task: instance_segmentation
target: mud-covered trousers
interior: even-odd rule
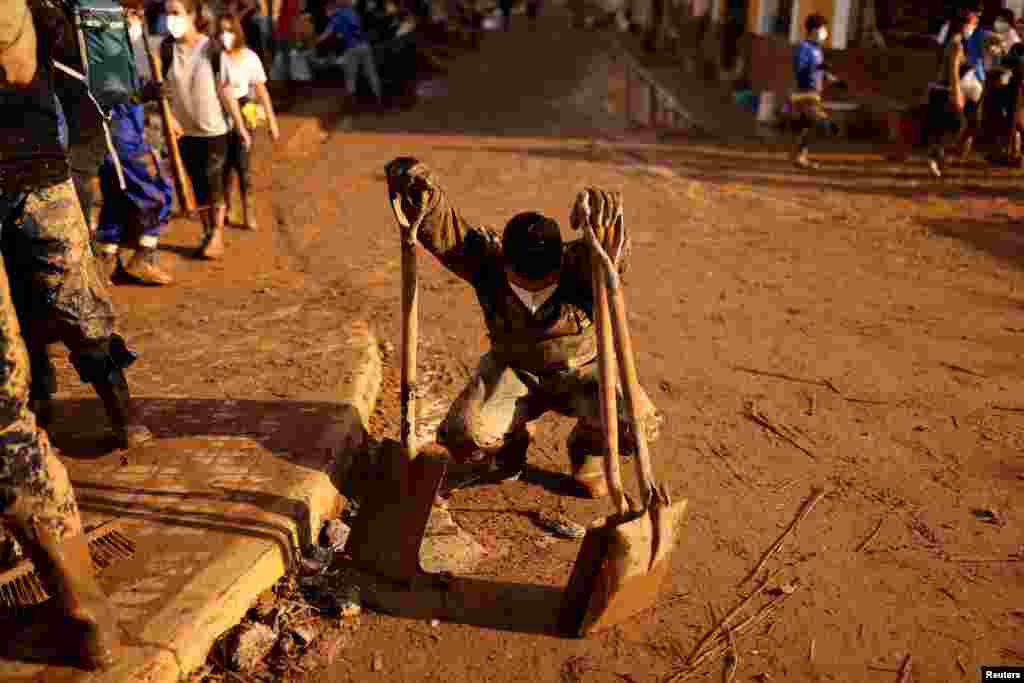
[[[438,441],[458,457],[473,460],[497,453],[506,447],[530,442],[526,425],[549,411],[579,420],[568,438],[567,451],[574,476],[582,481],[603,478],[603,457],[605,453],[599,393],[597,362],[593,361],[578,368],[555,372],[541,376],[514,369],[503,363],[492,353],[487,353],[481,359],[476,373],[453,404],[438,431]],[[662,418],[645,392],[641,388],[639,413],[648,443],[657,438]],[[618,404],[620,448],[624,455],[635,452],[636,442],[620,390]]]
[[[91,248],[89,234],[71,179],[61,183],[31,192],[0,196],[0,243],[13,305],[18,317],[21,333],[31,357],[31,398],[48,398],[56,391],[56,378],[47,351],[48,344],[62,342],[70,350],[70,359],[84,383],[103,382],[116,367],[128,367],[128,355],[121,338],[113,333],[114,311],[108,290],[100,278]]]
[[[0,520],[5,528],[16,533],[24,544],[36,541],[35,529],[43,525],[62,539],[82,533],[82,523],[67,472],[56,456],[45,432],[37,427],[35,417],[29,408],[30,363],[10,285],[8,267],[0,269]],[[0,217],[5,237],[16,228],[14,218],[18,215],[30,216],[32,221],[47,223],[71,213],[66,203],[68,197],[74,199],[71,180],[62,185],[18,196],[0,194]],[[85,229],[78,203],[74,201],[72,206],[79,216],[78,223]],[[44,249],[48,243],[41,241],[40,246]]]

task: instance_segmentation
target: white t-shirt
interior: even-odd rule
[[[249,48],[242,48],[231,53],[225,52],[223,57],[222,78],[231,85],[233,95],[237,99],[254,96],[253,85],[258,84],[266,84],[267,76],[260,57]]]
[[[202,36],[193,48],[188,48],[179,41],[174,42],[173,61],[166,80],[171,94],[171,106],[175,117],[181,125],[187,137],[214,137],[227,134],[231,128],[219,96],[219,85],[215,81],[208,50],[209,38]],[[222,80],[227,60],[221,55]]]

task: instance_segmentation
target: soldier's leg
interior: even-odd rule
[[[0,519],[19,539],[26,554],[33,560],[48,590],[68,619],[69,633],[59,640],[75,645],[81,664],[93,668],[112,664],[118,647],[117,616],[96,581],[74,494],[65,468],[59,461],[44,432],[38,429],[29,406],[29,363],[5,272],[0,272],[0,432]],[[8,228],[7,215],[2,221]]]
[[[107,288],[100,278],[72,181],[68,181],[30,194],[11,232],[14,244],[5,243],[5,255],[14,268],[19,318],[28,346],[35,350],[55,341],[61,341],[69,348],[71,361],[83,382],[91,383],[104,404],[121,447],[136,446],[152,438],[152,433],[138,420],[123,371],[135,360],[122,338],[113,332],[114,312]]]
[[[482,357],[476,373],[453,404],[438,430],[438,441],[447,448],[456,460],[484,465],[500,478],[516,477],[524,465],[531,438],[528,422],[538,417],[539,413],[531,400],[533,392],[515,372],[495,360],[490,353]]]
[[[588,496],[597,498],[607,495],[607,485],[604,475],[603,458],[606,454],[606,449],[601,416],[597,363],[591,363],[577,371],[564,374],[550,390],[558,396],[557,403],[559,412],[577,418],[578,422],[568,438],[567,451],[573,476]],[[618,392],[619,442],[620,453],[627,456],[636,452],[636,440],[625,401],[620,388]],[[639,413],[648,442],[652,442],[657,438],[662,417],[641,387]]]

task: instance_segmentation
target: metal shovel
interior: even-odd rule
[[[572,635],[585,636],[629,619],[654,605],[669,569],[671,556],[676,544],[676,530],[685,511],[686,501],[672,502],[666,490],[655,483],[646,436],[638,410],[640,390],[627,322],[625,304],[616,268],[597,239],[592,227],[585,220],[583,228],[592,250],[596,326],[599,348],[599,372],[606,447],[605,472],[616,513],[594,523],[587,531],[569,581],[561,616],[561,627]],[[640,509],[634,509],[623,490],[619,459],[615,382],[616,351],[622,384],[637,445],[636,465],[642,498]],[[615,245],[613,253],[621,249],[623,237],[621,213],[616,219],[614,234],[606,235],[606,244]],[[581,198],[589,219],[590,213],[585,193]]]
[[[432,509],[447,466],[447,451],[439,445],[431,444],[417,452],[415,436],[417,385],[418,295],[416,240],[421,218],[412,225],[402,210],[399,195],[391,193],[391,204],[402,231],[402,301],[403,323],[401,383],[401,443],[387,440],[381,450],[381,476],[373,482],[355,520],[348,545],[354,563],[398,581],[407,582],[424,573],[420,561],[420,550]]]

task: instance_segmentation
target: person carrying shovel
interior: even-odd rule
[[[446,267],[473,287],[481,304],[492,347],[481,359],[475,374],[450,409],[438,430],[438,440],[456,461],[481,467],[492,481],[516,478],[525,465],[532,434],[528,424],[550,410],[577,419],[567,447],[573,477],[586,497],[599,498],[609,494],[603,468],[604,450],[597,362],[598,346],[593,322],[594,302],[590,249],[583,239],[563,243],[558,222],[535,212],[519,213],[508,222],[502,235],[465,219],[443,188],[436,174],[425,164],[408,157],[393,160],[387,167],[389,189],[400,223],[418,225],[418,241]],[[655,440],[662,418],[641,389],[637,406],[648,442]],[[621,398],[618,411],[621,451],[635,453],[636,441]],[[618,273],[625,273],[630,242],[627,235],[618,263]],[[599,190],[607,203],[618,201],[614,195]]]

